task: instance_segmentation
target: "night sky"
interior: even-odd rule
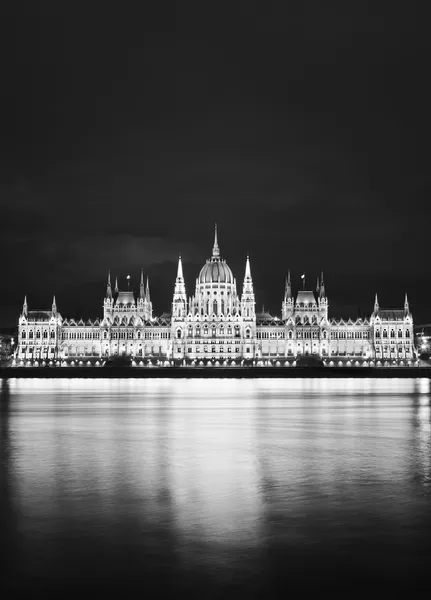
[[[2,8],[0,177],[0,247],[2,261],[0,327],[15,325],[26,293],[30,309],[50,308],[54,292],[63,317],[101,317],[108,268],[124,289],[128,272],[137,288],[141,266],[149,276],[155,315],[170,310],[178,253],[182,254],[188,294],[192,295],[199,270],[211,253],[214,221],[218,222],[220,250],[235,274],[241,291],[246,255],[249,251],[258,307],[279,314],[287,269],[291,269],[294,288],[300,287],[300,274],[305,271],[310,289],[323,268],[331,316],[370,316],[376,290],[382,307],[402,307],[407,290],[416,324],[431,321],[430,226],[430,39],[419,3],[290,1],[278,3],[246,1],[226,3],[188,2],[136,3],[131,11],[120,3],[17,2]]]

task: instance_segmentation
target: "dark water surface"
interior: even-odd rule
[[[2,587],[8,599],[24,588],[34,596],[47,592],[63,598],[65,591],[91,595],[117,590],[123,597],[155,597],[187,595],[202,598],[301,596],[311,591],[349,597],[359,594],[393,596],[398,592],[410,597],[431,588],[431,452],[430,381],[425,379],[409,380],[69,380],[4,380],[1,389],[0,540]]]

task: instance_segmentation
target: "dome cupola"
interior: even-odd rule
[[[232,272],[225,260],[220,258],[220,251],[217,236],[217,224],[215,227],[215,236],[211,259],[208,259],[200,272],[198,279],[198,283],[206,284],[215,283],[224,283],[233,284],[234,280]]]

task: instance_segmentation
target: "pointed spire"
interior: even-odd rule
[[[247,254],[246,264],[245,273],[245,279],[250,279],[251,281],[251,270],[250,265],[249,254]]]
[[[325,297],[325,287],[323,275],[323,270],[321,271],[320,286],[320,296],[321,298]]]
[[[289,268],[286,280],[285,289],[285,298],[288,299],[292,297],[291,283],[291,279],[290,270]]]
[[[379,309],[378,296],[376,292],[375,296],[374,309],[374,313],[378,313]]]
[[[147,275],[146,284],[146,300],[148,304],[151,301],[150,298],[149,279],[148,276]]]
[[[55,315],[57,314],[57,309],[55,295],[53,296],[52,309],[52,314]]]
[[[110,270],[108,270],[108,277],[107,284],[106,297],[108,298],[112,298],[112,292],[110,274]]]
[[[404,308],[405,314],[409,314],[410,310],[409,309],[409,305],[407,293],[406,292],[405,297]]]
[[[316,293],[319,293],[320,291],[319,277],[317,277],[316,288]]]
[[[177,275],[177,279],[183,279],[183,270],[182,266],[181,253],[179,256],[178,262]]]
[[[145,300],[145,290],[143,273],[143,269],[141,268],[140,288],[140,299]]]
[[[118,293],[119,292],[118,285],[118,280],[116,276],[115,283],[115,290],[114,288],[115,293]]]
[[[28,311],[27,298],[25,294],[24,300],[22,314],[27,317]]]
[[[218,244],[217,229],[217,223],[215,223],[214,243],[212,253],[212,257],[215,258],[219,257],[220,256],[220,252]]]

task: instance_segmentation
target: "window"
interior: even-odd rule
[[[190,346],[188,349],[188,353],[192,353],[192,349]]]
[[[23,330],[21,334],[22,339],[25,339],[26,337],[26,332]]]
[[[181,329],[178,329],[177,332],[177,339],[180,339],[181,337]]]
[[[410,338],[410,330],[407,329],[406,332],[406,338]]]

